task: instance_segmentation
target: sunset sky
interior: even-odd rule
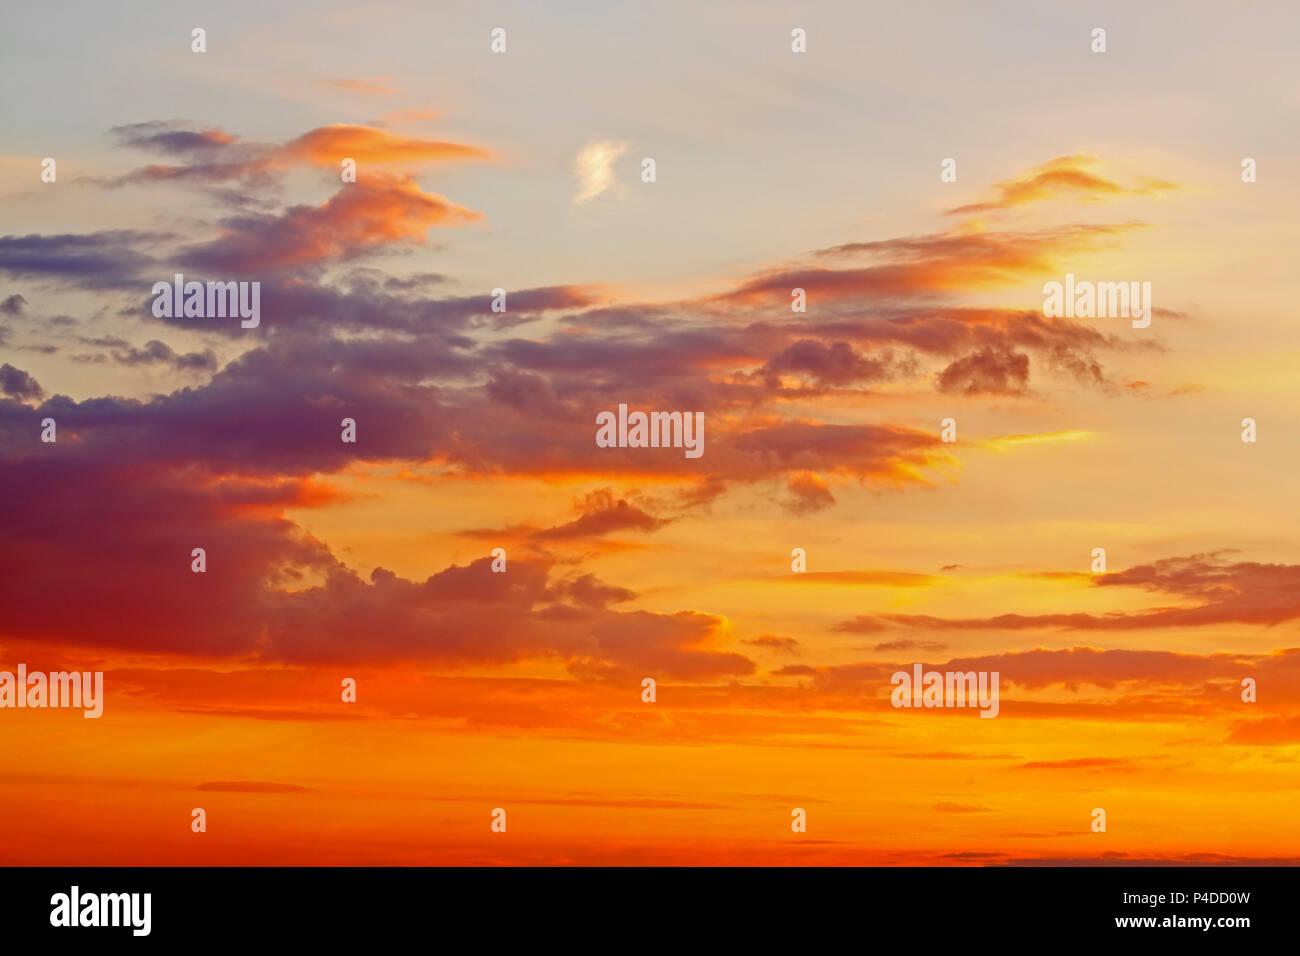
[[[1037,4],[530,3],[25,4],[5,13],[0,62],[0,669],[104,671],[104,717],[57,709],[0,709],[0,864],[880,864],[1300,862],[1300,555],[1296,551],[1300,336],[1293,305],[1300,160],[1295,5],[1093,3],[1073,14]],[[890,674],[925,667],[1001,674],[1000,711],[892,708]],[[705,413],[704,453],[596,446],[597,413],[629,408]],[[1151,282],[1154,319],[1044,317],[1043,284],[1078,279]],[[261,320],[154,317],[152,286],[185,279],[261,282]],[[807,30],[807,53],[791,52],[791,29]]]

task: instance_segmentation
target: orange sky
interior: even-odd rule
[[[157,67],[196,92],[145,91],[69,139],[38,123],[0,161],[11,219],[0,245],[0,670],[105,672],[104,717],[51,709],[0,709],[0,864],[926,864],[1300,861],[1294,806],[1300,785],[1300,565],[1292,552],[1296,335],[1285,249],[1296,190],[1274,173],[1243,184],[1238,163],[1256,147],[1177,143],[1172,130],[1094,120],[981,152],[968,136],[894,172],[856,175],[831,162],[803,196],[756,189],[751,204],[696,188],[725,156],[774,122],[747,100],[726,133],[675,88],[663,132],[593,111],[590,128],[572,126],[565,66],[537,83],[537,119],[474,60],[442,66],[460,85],[407,69],[397,39],[389,69],[242,76],[249,90],[300,98],[309,110],[222,100],[189,60]],[[261,282],[262,321],[153,317],[149,289],[180,271],[197,280]],[[999,714],[891,707],[891,674],[926,668],[1000,673]],[[596,446],[596,414],[619,407],[704,412],[705,453]],[[1065,277],[1153,283],[1154,320],[1045,317],[1042,286]],[[839,157],[839,95],[800,75],[787,90],[756,78],[753,97],[809,103],[808,140]],[[777,149],[752,154],[756,179],[783,183],[793,160]],[[1092,102],[1078,91],[1025,106],[1042,114]],[[332,6],[330,51],[353,31]],[[39,182],[46,150],[59,154],[58,182]],[[641,182],[641,158],[653,152],[662,178]],[[924,140],[925,115],[890,128]],[[940,181],[940,160],[957,154],[958,181]],[[778,69],[754,53],[743,76]],[[342,158],[357,160],[357,182],[339,179]],[[44,418],[58,421],[58,442],[40,441]],[[356,421],[357,443],[339,441],[343,418]],[[207,571],[191,572],[192,548],[206,549]],[[506,809],[506,833],[491,832],[492,809]]]

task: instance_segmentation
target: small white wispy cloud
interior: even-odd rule
[[[590,201],[608,190],[614,183],[613,163],[628,150],[627,144],[610,141],[597,141],[589,144],[579,151],[574,160],[574,167],[579,189],[572,200],[576,206]]]

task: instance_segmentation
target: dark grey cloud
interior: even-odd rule
[[[0,393],[22,400],[32,399],[39,400],[44,397],[45,391],[30,374],[7,363],[0,367]]]

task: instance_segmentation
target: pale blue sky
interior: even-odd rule
[[[364,122],[400,108],[437,109],[441,119],[401,127],[412,134],[472,142],[497,151],[500,164],[438,165],[420,177],[422,186],[487,214],[482,228],[431,237],[447,247],[418,254],[418,266],[448,273],[470,286],[605,281],[673,287],[747,272],[752,266],[837,242],[938,228],[936,212],[955,200],[938,182],[937,163],[945,155],[959,158],[960,201],[970,201],[991,183],[1053,156],[1085,150],[1112,160],[1151,159],[1150,175],[1230,174],[1242,154],[1258,156],[1271,177],[1296,164],[1295,4],[1090,4],[494,3],[223,3],[22,4],[8,10],[0,48],[5,157],[59,156],[65,182],[78,173],[118,172],[153,159],[115,146],[106,131],[113,125],[168,118],[216,126],[249,140],[282,141],[329,122]],[[5,231],[85,228],[88,215],[108,226],[150,225],[159,194],[78,190],[64,203],[10,202]],[[585,208],[573,208],[573,155],[593,138],[630,144],[616,169],[622,188]],[[340,77],[387,78],[394,96],[362,95],[322,84]],[[648,187],[636,180],[641,156],[656,157],[660,181]],[[488,32],[495,25],[508,29],[509,53],[491,55]],[[1096,56],[1087,48],[1093,25],[1108,29],[1109,52]],[[188,51],[191,27],[207,28],[209,49],[202,57]],[[313,182],[284,198],[318,204],[328,195]],[[792,26],[808,30],[808,54],[788,50]],[[8,161],[4,194],[32,171]]]

